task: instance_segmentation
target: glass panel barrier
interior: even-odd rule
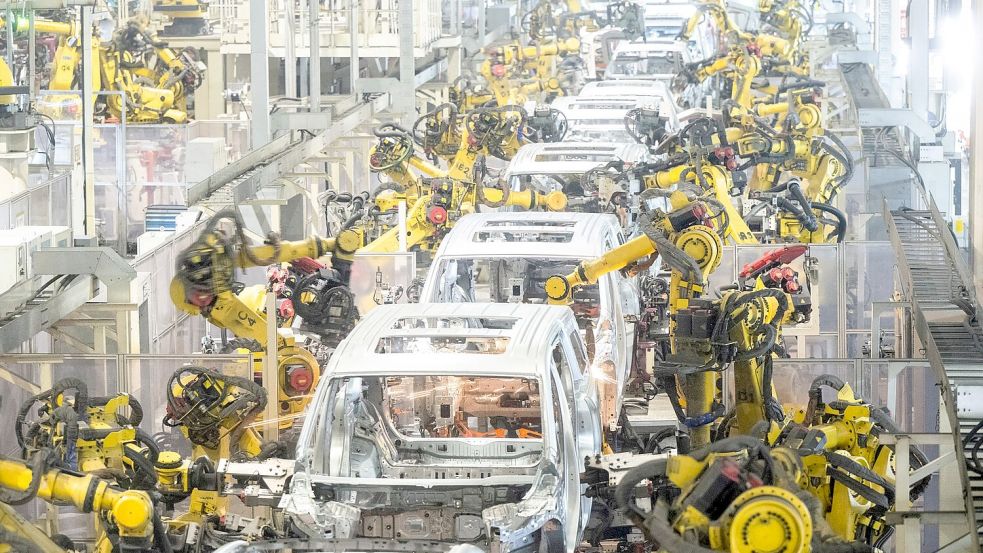
[[[127,390],[142,408],[143,418],[139,426],[164,449],[172,449],[186,456],[191,454],[191,444],[178,430],[165,427],[162,422],[167,409],[167,385],[176,370],[189,365],[206,367],[230,375],[249,378],[252,373],[251,357],[247,355],[171,356],[131,355],[56,355],[23,354],[0,356],[0,420],[6,421],[9,426],[0,433],[0,452],[8,457],[21,458],[21,449],[14,431],[18,414],[26,403],[37,393],[51,389],[52,385],[65,378],[71,378],[85,384],[88,397],[106,396],[118,390]],[[57,522],[57,531],[75,540],[93,540],[95,536],[91,515],[82,514],[72,507],[54,507],[38,499],[14,508],[31,521],[49,517]],[[27,413],[26,422],[37,421],[38,415],[35,408]]]
[[[808,402],[808,390],[816,377],[826,374],[833,375],[852,385],[857,379],[857,367],[853,360],[819,359],[775,359],[774,365],[773,381],[776,392],[776,398],[785,406],[804,407]],[[823,396],[827,399],[831,399],[833,395]],[[831,394],[828,390],[825,394]]]
[[[21,448],[16,437],[15,430],[18,413],[36,393],[51,389],[52,385],[65,378],[77,379],[86,385],[88,397],[107,395],[107,390],[119,390],[119,360],[117,356],[61,355],[17,355],[13,356],[0,356],[0,369],[4,374],[0,381],[0,419],[8,425],[0,431],[0,450],[5,455],[16,458],[21,458]],[[92,538],[91,515],[83,515],[70,508],[54,508],[50,512],[48,504],[38,499],[14,508],[22,515],[33,521],[57,512],[59,530],[74,539]],[[27,413],[26,422],[38,421],[38,414],[33,410]]]
[[[889,242],[851,242],[842,244],[846,283],[845,294],[847,330],[866,330],[870,329],[871,303],[875,301],[890,301],[895,289],[895,283],[890,270],[895,265],[896,257]]]
[[[167,391],[169,383],[176,370],[186,366],[195,366],[208,368],[227,375],[247,378],[251,377],[251,357],[247,355],[199,355],[177,356],[147,355],[126,355],[124,359],[124,368],[129,379],[129,387],[134,397],[138,399],[144,409],[144,418],[140,427],[162,445],[162,449],[170,449],[178,452],[185,456],[191,455],[191,444],[179,430],[165,426],[163,422],[167,409]]]

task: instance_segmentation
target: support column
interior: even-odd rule
[[[929,74],[929,4],[928,0],[912,0],[910,6],[910,16],[908,20],[908,26],[911,43],[909,58],[908,89],[910,106],[914,113],[928,122]]]
[[[310,89],[309,96],[310,111],[315,112],[320,112],[321,94],[321,67],[319,21],[319,0],[309,0],[310,47],[309,70],[309,77]]]
[[[263,369],[263,386],[267,392],[268,399],[264,414],[263,439],[267,442],[272,442],[277,440],[279,436],[279,412],[278,389],[279,383],[278,364],[278,338],[276,318],[276,299],[274,293],[267,293],[265,305],[267,315],[267,343],[264,348]]]
[[[36,45],[35,10],[28,10],[29,21],[28,36],[28,84],[30,93],[32,98],[36,97],[39,88],[36,77]]]
[[[983,294],[983,194],[977,184],[983,182],[983,100],[980,96],[983,91],[983,56],[976,55],[973,77],[971,101],[970,156],[969,201],[970,205],[967,219],[970,225],[971,241],[971,256],[974,281],[977,294]],[[974,0],[973,10],[974,28],[983,29],[983,0]],[[978,52],[981,40],[977,38],[977,44],[969,46]]]
[[[226,113],[225,87],[226,61],[225,55],[221,53],[219,44],[216,40],[214,45],[210,44],[207,50],[207,68],[205,82],[208,87],[204,99],[197,93],[195,100],[195,116],[197,120],[214,119]],[[204,106],[203,110],[199,112],[199,106]]]
[[[399,43],[400,47],[399,70],[399,90],[392,98],[393,111],[400,114],[403,124],[408,126],[412,125],[415,117],[416,100],[415,85],[414,24],[413,0],[399,0],[398,14],[399,22]]]
[[[359,41],[358,15],[359,5],[358,0],[350,0],[349,5],[349,20],[350,50],[350,93],[355,94],[361,93],[356,84],[359,77],[360,67],[360,59],[358,51]]]
[[[251,145],[254,150],[270,142],[271,138],[269,108],[270,99],[269,84],[269,19],[267,4],[264,0],[249,0],[250,20],[250,44],[251,108],[252,112],[251,123]]]
[[[15,48],[14,35],[15,20],[11,5],[9,3],[6,8],[4,16],[7,23],[5,26],[6,32],[6,42],[7,46],[6,51],[5,60],[9,68],[14,69],[14,52]]]
[[[309,80],[308,76],[309,66],[309,57],[307,62],[303,62],[299,64],[298,70],[299,80],[299,86],[298,93],[303,95],[304,91],[309,91]]]
[[[292,0],[285,2],[284,41],[285,50],[284,67],[285,97],[299,97],[297,86],[297,65],[296,46],[295,42],[296,34],[295,2]]]
[[[448,83],[453,83],[462,73],[462,47],[447,48],[447,58],[448,62],[446,79]]]
[[[82,77],[81,81],[82,123],[82,142],[83,150],[82,154],[84,177],[83,189],[84,223],[85,235],[96,236],[95,199],[94,188],[95,184],[94,169],[94,133],[93,124],[94,110],[93,69],[94,65],[92,36],[93,10],[92,6],[82,6],[80,17],[80,32],[82,41]]]

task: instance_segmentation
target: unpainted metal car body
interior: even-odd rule
[[[621,29],[606,27],[601,29],[594,29],[584,28],[580,30],[579,38],[581,43],[580,50],[580,56],[584,63],[585,77],[591,80],[601,77],[607,65],[610,61],[618,45],[629,41]]]
[[[686,42],[674,40],[652,40],[647,42],[622,43],[618,47],[605,71],[605,80],[636,79],[654,80],[664,82],[673,91],[675,99],[679,106],[684,109],[701,105],[703,97],[707,95],[710,89],[709,83],[696,84],[679,81],[678,77],[688,65],[704,58],[703,51]]]
[[[698,10],[697,4],[689,0],[645,0],[643,3],[645,11],[645,18],[646,38],[650,40],[675,40],[689,20]],[[712,56],[719,44],[718,34],[710,18],[702,18],[697,24],[688,42],[690,50],[697,59],[703,59]]]
[[[570,273],[581,260],[596,257],[623,243],[625,239],[616,217],[609,214],[575,213],[525,213],[472,214],[462,217],[442,242],[426,278],[421,295],[422,302],[459,302],[546,303],[544,284],[549,275]],[[601,277],[596,284],[582,287],[575,292],[573,306],[582,334],[592,355],[590,373],[600,394],[602,423],[609,429],[616,425],[621,411],[623,394],[634,358],[634,322],[640,314],[640,298],[634,279],[615,271]]]
[[[585,352],[573,313],[568,307],[513,304],[408,304],[381,306],[371,311],[342,343],[326,365],[298,440],[296,471],[280,506],[294,532],[313,541],[331,541],[332,551],[449,551],[528,552],[543,551],[572,553],[580,541],[592,501],[583,497],[579,477],[584,457],[600,452],[600,428],[590,391]]]
[[[511,190],[519,191],[531,188],[543,193],[554,191],[562,191],[572,200],[585,195],[581,182],[582,176],[589,171],[613,161],[620,161],[630,165],[643,162],[648,158],[648,150],[645,146],[635,143],[595,142],[558,142],[554,143],[535,143],[522,146],[510,162],[503,175],[506,183]]]
[[[628,95],[645,98],[648,103],[659,106],[663,100],[670,101],[676,104],[674,97],[670,91],[667,84],[663,81],[652,79],[627,79],[593,81],[585,84],[578,96],[583,98],[594,97],[607,97],[612,96],[616,97]]]
[[[675,39],[683,27],[697,10],[698,3],[688,0],[643,0],[646,32],[647,39]],[[720,38],[718,29],[710,18],[703,18],[698,23],[690,41],[698,58],[703,59],[711,56],[727,43]],[[749,32],[755,32],[760,26],[757,0],[728,0],[727,10],[737,27]]]
[[[558,109],[567,120],[568,129],[563,141],[572,142],[587,142],[602,141],[620,143],[632,143],[636,140],[629,134],[625,126],[625,116],[631,110],[637,108],[656,108],[666,115],[666,132],[671,134],[678,129],[675,106],[669,98],[654,95],[644,96],[635,96],[624,94],[617,94],[612,90],[609,94],[602,96],[576,96],[556,98],[551,107]]]

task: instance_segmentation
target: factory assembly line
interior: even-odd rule
[[[961,249],[967,247],[963,170],[977,162],[956,145],[944,94],[938,112],[891,108],[878,51],[892,44],[891,1],[874,22],[850,11],[853,4],[792,0],[542,0],[530,3],[384,1],[380,3],[157,0],[150,2],[11,3],[0,14],[0,188],[0,252],[11,269],[0,275],[0,425],[0,553],[452,552],[457,553],[826,553],[979,551],[983,353],[977,296]],[[905,11],[906,57],[927,42],[928,0],[912,0]],[[908,80],[903,101],[922,102],[922,83]],[[962,8],[937,5],[936,19]]]

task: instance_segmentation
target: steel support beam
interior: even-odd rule
[[[350,87],[349,92],[353,94],[359,94],[362,92],[358,88],[357,83],[360,77],[360,57],[358,52],[359,44],[358,35],[359,37],[358,16],[359,3],[358,0],[349,0],[349,18],[350,54],[350,68],[349,66]]]
[[[273,131],[307,130],[312,132],[329,128],[332,123],[331,112],[318,112],[314,113],[300,111],[302,112],[278,112],[271,115],[271,126]]]
[[[81,353],[88,354],[93,354],[100,353],[94,348],[88,345],[71,335],[59,329],[55,326],[51,326],[45,330],[53,339],[64,343]]]
[[[970,237],[972,272],[974,280],[973,284],[979,297],[983,297],[983,190],[979,187],[983,180],[983,56],[975,55],[972,89],[974,93],[970,94],[971,110],[970,135],[970,147],[969,170],[970,174],[969,199],[970,206],[967,218],[970,225]],[[983,29],[983,0],[975,0],[973,6],[974,29]],[[979,50],[980,39],[977,37],[977,44],[970,46]]]
[[[39,393],[42,389],[39,385],[16,374],[3,367],[3,362],[0,360],[0,378],[28,392],[32,395]]]
[[[372,93],[379,93],[391,91],[401,86],[405,86],[401,79],[383,77],[381,78],[363,78],[359,80],[361,92]],[[449,65],[448,59],[440,59],[433,63],[414,75],[412,82],[414,90],[436,79],[442,74],[448,71]],[[398,109],[395,104],[394,109]]]
[[[915,134],[922,144],[932,144],[938,141],[935,130],[928,123],[926,118],[918,115],[913,109],[866,108],[860,108],[858,112],[858,122],[863,127],[905,127]]]
[[[251,119],[251,145],[253,149],[259,148],[269,142],[271,138],[269,111],[270,96],[269,81],[269,14],[267,8],[268,3],[263,0],[249,0],[250,28],[250,93],[252,114]]]
[[[81,36],[82,50],[82,73],[81,86],[82,118],[82,154],[84,178],[83,185],[83,200],[84,210],[83,221],[84,231],[87,235],[96,236],[95,202],[94,145],[95,138],[93,126],[94,106],[93,73],[94,63],[92,45],[92,18],[93,10],[91,6],[82,6],[79,27]]]
[[[398,7],[398,21],[400,54],[399,63],[399,85],[393,99],[393,108],[403,120],[404,125],[412,125],[415,114],[416,103],[415,94],[416,86],[415,79],[414,36],[414,15],[413,8],[415,3],[411,0],[400,0]]]
[[[0,352],[6,353],[14,350],[22,344],[79,308],[93,298],[94,284],[90,278],[80,278],[71,282],[68,286],[46,301],[28,306],[13,319],[0,326]]]
[[[32,98],[36,97],[38,86],[35,79],[36,73],[36,50],[37,46],[36,39],[35,14],[33,10],[29,10],[28,15],[29,20],[28,37],[28,85],[30,92]]]
[[[285,97],[299,97],[297,86],[297,78],[296,33],[295,2],[292,0],[285,3],[284,7],[285,11],[285,15],[283,23],[283,31],[285,52],[284,63],[284,71]]]
[[[343,115],[336,118],[331,127],[309,139],[291,140],[289,136],[280,137],[264,148],[252,152],[205,180],[191,187],[188,192],[188,205],[193,205],[203,201],[223,187],[230,187],[230,201],[236,203],[254,198],[259,189],[285,174],[292,172],[303,162],[320,154],[325,147],[340,138],[347,135],[360,125],[389,107],[390,95],[383,94],[369,102],[358,104]]]
[[[320,8],[319,0],[308,0],[309,6],[310,44],[309,71],[309,82],[310,86],[309,97],[310,112],[318,112],[321,108],[321,66],[320,43],[319,14]],[[358,40],[353,36],[352,41]]]
[[[909,57],[908,88],[910,107],[918,117],[928,122],[929,72],[928,58],[930,49],[929,42],[929,0],[911,0],[910,7],[910,14],[907,21],[911,42]]]
[[[32,268],[37,274],[54,275],[94,275],[106,286],[109,303],[130,303],[130,283],[136,276],[136,270],[113,250],[106,247],[57,247],[55,248],[43,248],[32,252]]]

